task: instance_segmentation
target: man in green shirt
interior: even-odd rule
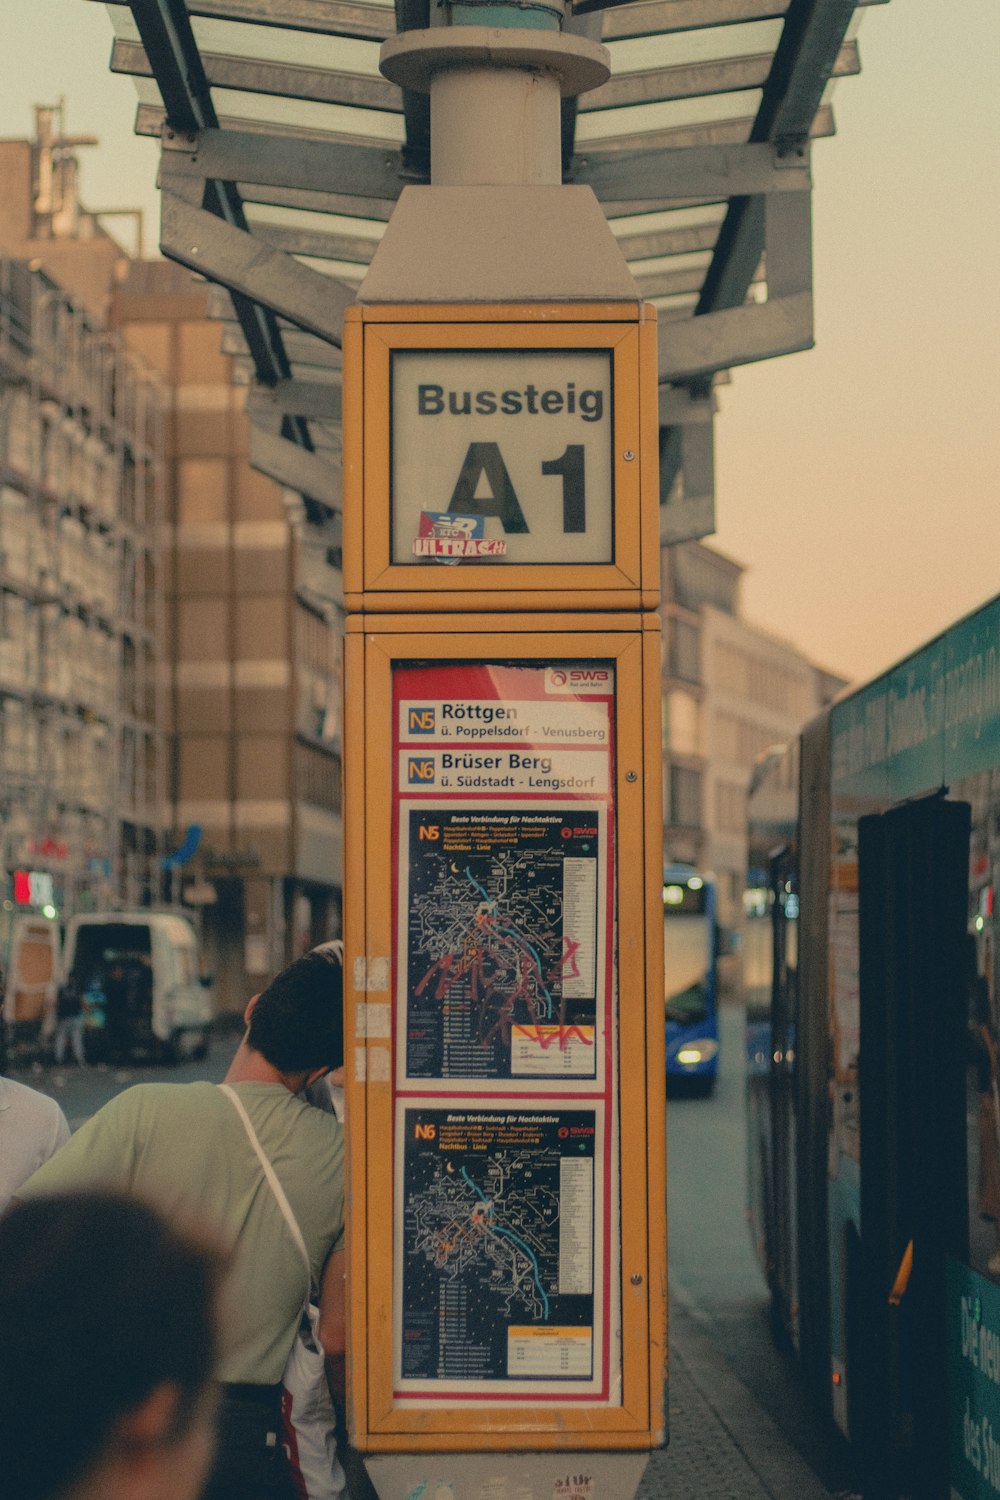
[[[220,1379],[223,1383],[217,1464],[204,1500],[293,1500],[294,1491],[280,1436],[280,1381],[299,1323],[306,1294],[304,1262],[232,1101],[215,1084],[139,1084],[110,1100],[18,1191],[21,1198],[87,1187],[117,1188],[147,1199],[177,1225],[212,1233],[230,1255],[231,1268],[222,1302]],[[343,1129],[337,1120],[301,1099],[306,1089],[343,1063],[342,970],[328,953],[311,953],[293,963],[246,1006],[247,1029],[226,1076],[243,1105],[300,1226],[320,1293],[320,1333],[333,1383],[343,1397],[345,1339]]]

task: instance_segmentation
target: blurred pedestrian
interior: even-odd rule
[[[295,1500],[291,1471],[281,1443],[281,1380],[300,1322],[306,1292],[303,1259],[234,1103],[218,1086],[202,1083],[140,1084],[117,1095],[83,1126],[58,1158],[40,1171],[24,1189],[28,1197],[76,1186],[113,1187],[143,1195],[163,1210],[172,1223],[211,1224],[232,1256],[232,1270],[223,1293],[221,1378],[223,1386],[217,1463],[206,1496],[211,1500]],[[304,1091],[343,1063],[342,968],[327,954],[311,954],[294,962],[246,1005],[246,1030],[226,1077],[246,1115],[298,1222],[320,1297],[319,1339],[328,1357],[331,1380],[342,1397],[344,1376],[343,1131],[336,1119],[304,1102]]]
[[[54,1059],[57,1066],[62,1066],[68,1040],[77,1065],[82,1068],[86,1064],[83,1035],[84,1023],[84,1004],[79,978],[71,972],[57,991],[56,1010],[56,1026],[54,1036]]]
[[[22,1083],[0,1075],[0,1214],[27,1179],[70,1139],[70,1129],[63,1111],[54,1099]]]
[[[0,1482],[9,1500],[194,1500],[200,1493],[212,1453],[215,1392],[212,1382],[216,1337],[216,1296],[222,1263],[214,1252],[174,1231],[148,1206],[112,1195],[67,1194],[17,1205],[0,1223]]]

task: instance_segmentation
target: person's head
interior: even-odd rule
[[[0,1220],[0,1442],[5,1492],[22,1500],[80,1500],[114,1495],[116,1500],[194,1500],[201,1490],[213,1448],[214,1389],[211,1384],[216,1351],[216,1300],[223,1265],[215,1252],[174,1231],[147,1205],[112,1194],[76,1193],[23,1201]]]
[[[247,1043],[280,1072],[286,1075],[338,1069],[343,1064],[343,990],[341,965],[332,953],[319,949],[296,960],[274,978],[264,991],[252,1000],[247,1010]]]

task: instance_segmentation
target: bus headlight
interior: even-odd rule
[[[711,1060],[718,1054],[719,1046],[715,1040],[706,1038],[686,1044],[677,1052],[677,1060],[682,1066],[691,1067],[697,1066]]]

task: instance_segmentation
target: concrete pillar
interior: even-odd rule
[[[561,183],[560,80],[554,70],[488,67],[471,65],[450,67],[435,73],[430,84],[431,114],[431,181],[433,186],[557,186]]]

